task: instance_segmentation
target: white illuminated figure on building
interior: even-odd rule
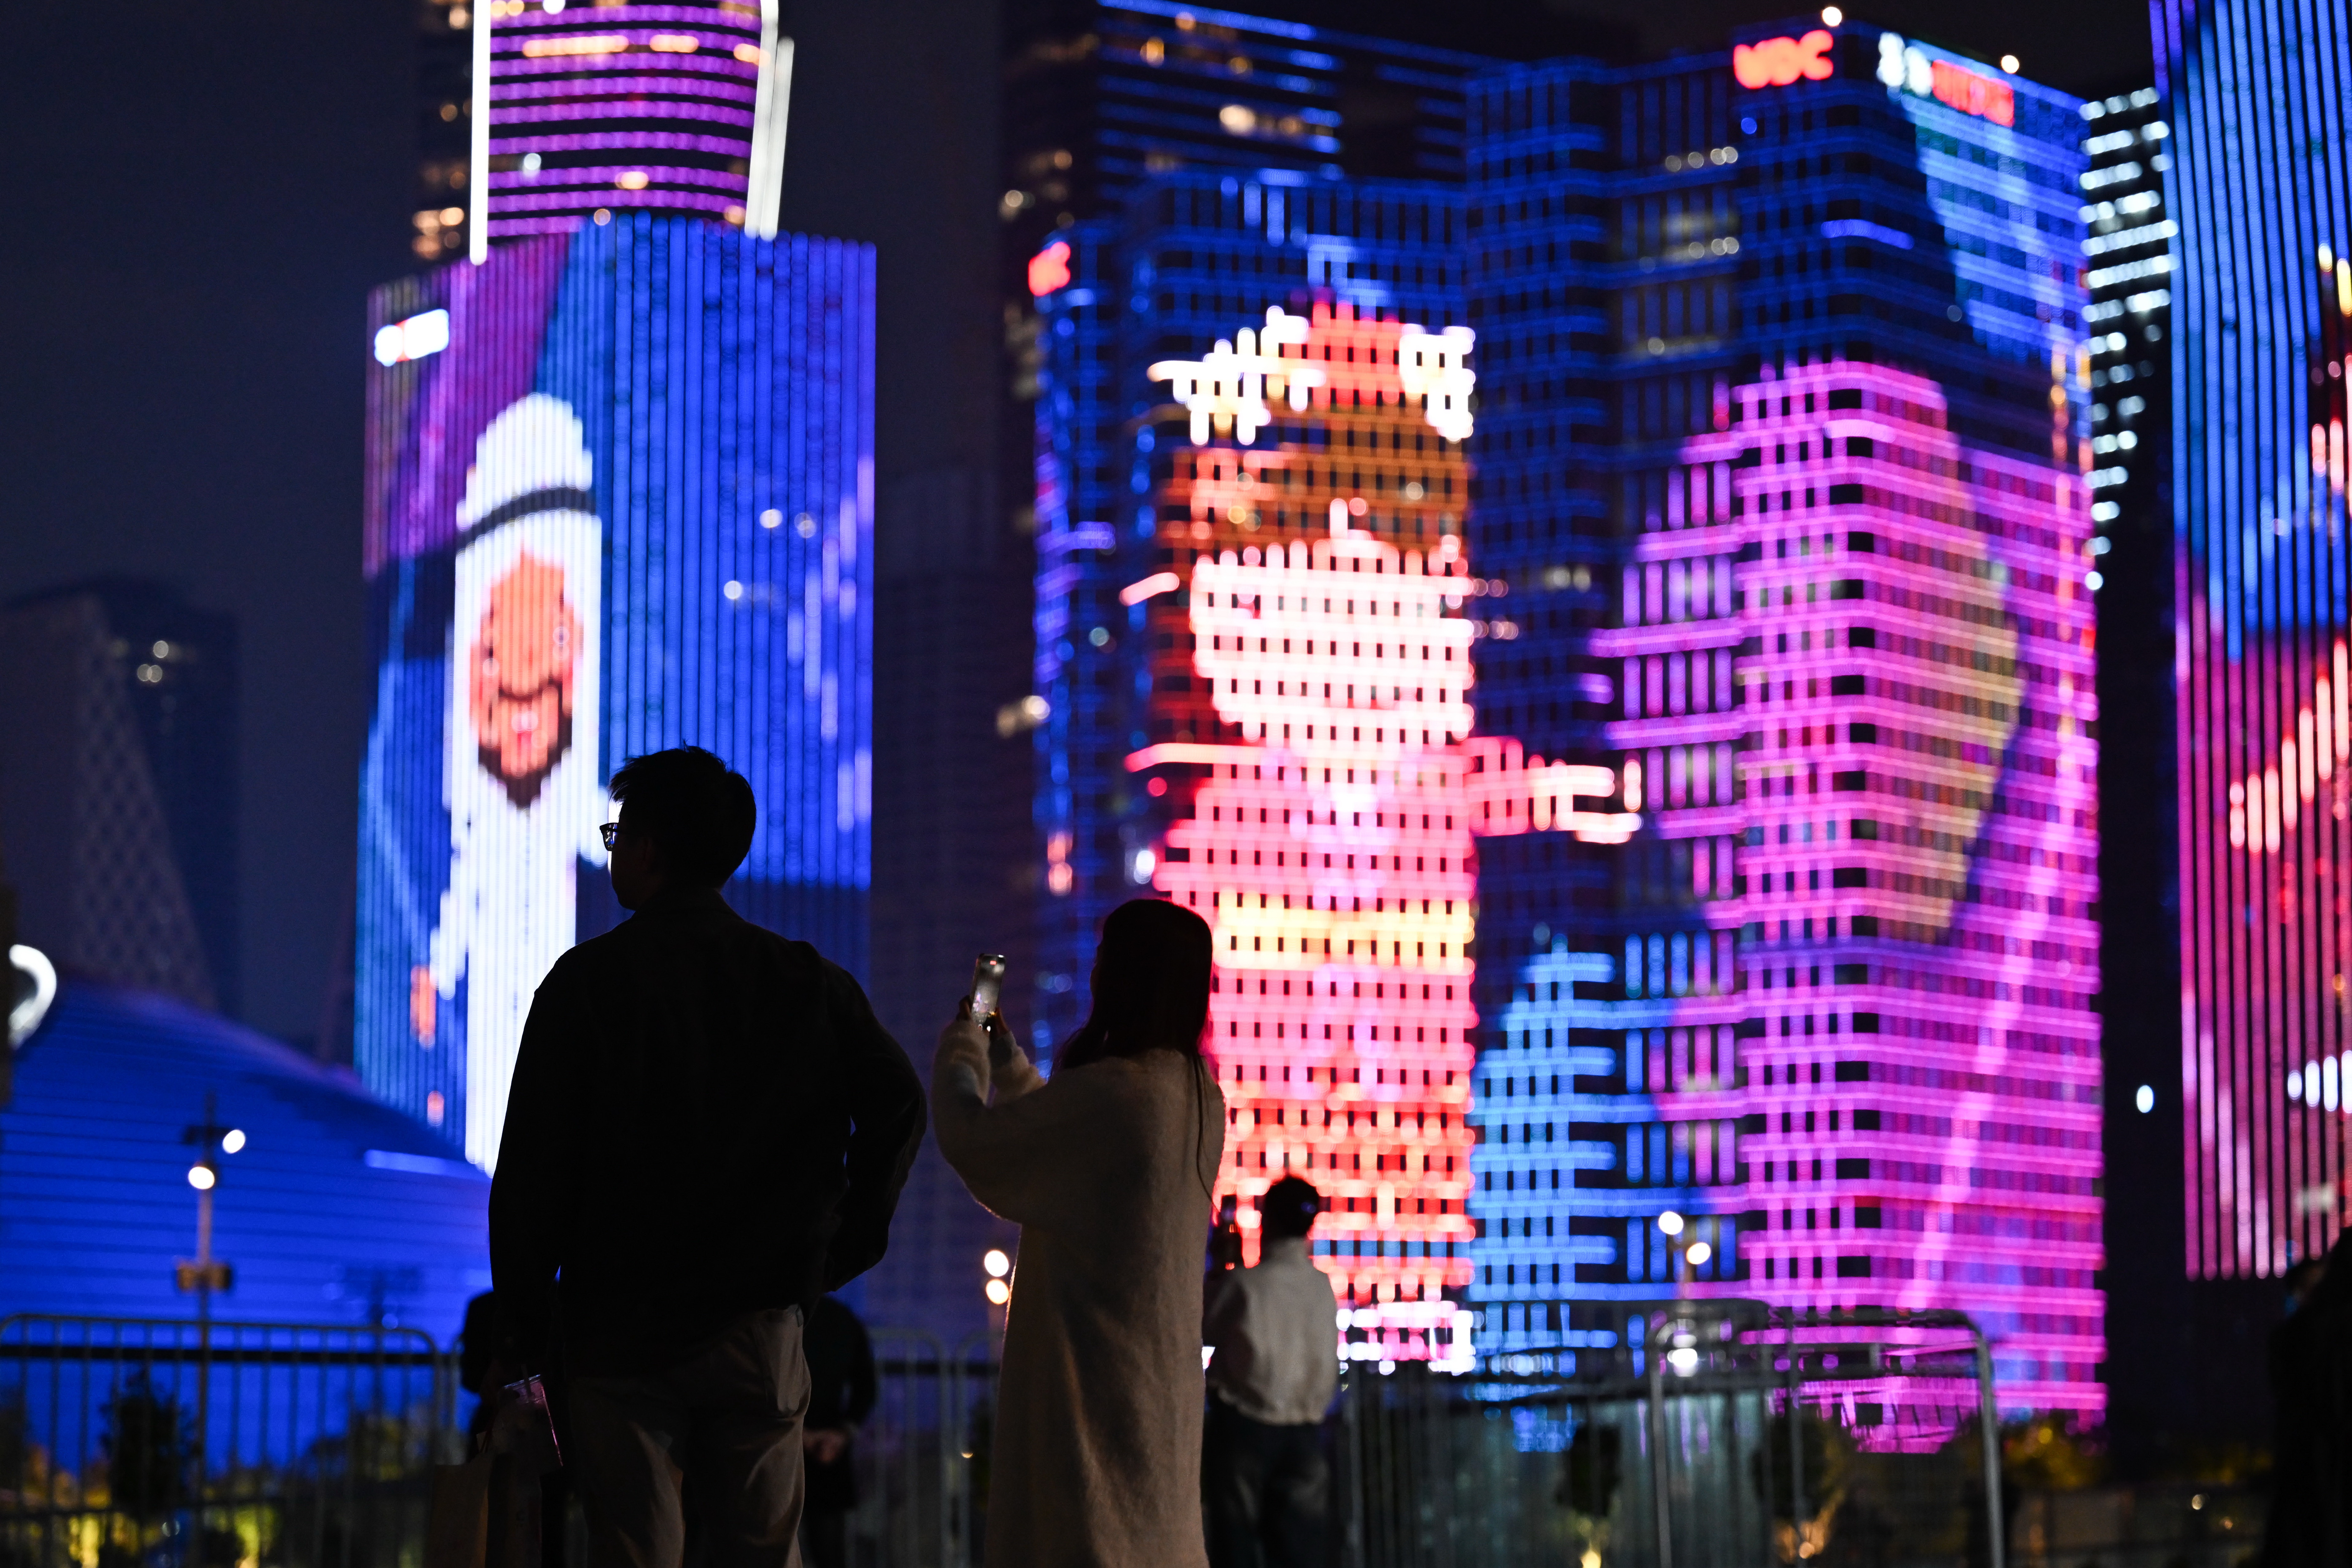
[[[444,799],[450,812],[452,867],[426,963],[412,974],[411,1019],[421,1044],[433,1044],[439,1005],[467,984],[465,1153],[485,1168],[493,1167],[520,1034],[537,984],[576,938],[576,865],[604,861],[597,829],[606,800],[599,773],[599,667],[604,532],[589,493],[593,471],[580,421],[560,399],[532,393],[504,410],[482,435],[459,510]]]

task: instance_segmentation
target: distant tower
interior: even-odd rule
[[[212,970],[173,841],[172,812],[160,781],[198,773],[159,769],[149,736],[142,729],[164,718],[159,710],[142,714],[135,690],[175,682],[173,654],[155,655],[152,638],[134,649],[110,621],[108,600],[98,591],[65,592],[0,612],[0,842],[19,898],[19,940],[40,948],[68,973],[163,992],[210,1008],[218,999]],[[165,734],[171,745],[185,738],[175,719]],[[233,835],[234,811],[215,827]]]
[[[565,5],[564,0],[419,0],[419,184],[412,248],[427,262],[463,253],[480,262],[490,240],[557,231],[572,218],[632,211],[717,220],[772,238],[780,194],[793,44],[778,33],[778,1],[696,0],[667,6]],[[479,115],[474,83],[489,82],[489,114]]]

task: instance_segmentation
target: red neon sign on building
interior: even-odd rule
[[[1834,64],[1828,54],[1835,39],[1828,30],[1816,28],[1799,37],[1781,37],[1749,45],[1736,45],[1733,51],[1733,73],[1741,86],[1750,89],[1790,85],[1801,79],[1825,80],[1834,73]]]

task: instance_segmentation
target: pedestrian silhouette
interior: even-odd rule
[[[985,1029],[965,1010],[942,1034],[934,1066],[934,1110],[940,1150],[984,1206],[1022,1226],[992,1437],[986,1547],[987,1568],[1204,1568],[1199,1480],[1202,1399],[1199,1302],[1201,1250],[1223,1134],[1223,1100],[1202,1058],[1212,963],[1211,931],[1197,915],[1160,900],[1124,903],[1108,917],[1092,974],[1092,1015],[1058,1054],[1050,1080],[1043,1079],[997,1018]]]
[[[785,1562],[803,1509],[802,1423],[812,1395],[803,1347],[803,1316],[819,1298],[877,1263],[924,1122],[919,1080],[852,978],[809,946],[755,927],[734,914],[719,891],[747,855],[757,822],[751,786],[709,752],[688,747],[635,759],[612,779],[620,818],[605,829],[614,893],[633,918],[562,955],[539,987],[523,1034],[490,1201],[491,1254],[505,1360],[534,1371],[560,1360],[568,1405],[563,1457],[587,1515],[595,1564],[677,1568],[686,1546],[685,1493],[695,1499],[698,1537],[714,1564]]]

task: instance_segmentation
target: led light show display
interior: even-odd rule
[[[2352,715],[2347,715],[2345,378],[2352,370],[2352,224],[2342,142],[2296,128],[2336,121],[2352,91],[2339,42],[2324,43],[2305,13],[2248,0],[2158,8],[2158,83],[2173,107],[2165,205],[2179,229],[2169,280],[2172,311],[2177,741],[2180,783],[2181,1077],[2187,1265],[2192,1279],[2271,1277],[2329,1247],[2342,1225],[2346,1179],[2347,908],[2347,763],[2352,758]]]
[[[1614,847],[1552,834],[1486,838],[1479,853],[1477,1110],[1472,1300],[1482,1308],[1478,1350],[1556,1363],[1637,1330],[1642,1303],[1686,1291],[1801,1305],[1961,1308],[1992,1335],[2005,1406],[2102,1409],[2100,1099],[2088,403],[2077,101],[2036,84],[1872,27],[1839,25],[1646,67],[1554,64],[1495,71],[1471,95],[1469,300],[1484,361],[1467,543],[1488,585],[1475,654],[1482,727],[1613,776],[1638,828]],[[1895,1384],[1878,1390],[1886,1447],[1940,1442],[1956,1416]]]
[[[565,230],[576,216],[638,211],[724,221],[772,238],[781,178],[793,44],[779,36],[776,0],[754,7],[727,0],[684,0],[683,4],[566,5],[560,0],[486,0],[475,8],[473,81],[488,84],[488,113],[473,116],[473,259],[482,260],[489,241]]]
[[[1190,444],[1152,494],[1168,547],[1192,564],[1187,593],[1143,596],[1147,633],[1169,626],[1167,653],[1154,658],[1155,718],[1174,736],[1128,756],[1130,771],[1189,788],[1192,816],[1171,825],[1152,886],[1208,917],[1217,942],[1213,1053],[1233,1118],[1220,1195],[1251,1196],[1295,1168],[1333,1199],[1317,1244],[1339,1291],[1385,1357],[1450,1359],[1460,1335],[1444,1289],[1466,1284],[1469,1040],[1473,879],[1467,736],[1470,624],[1457,616],[1468,572],[1455,534],[1441,532],[1432,548],[1402,547],[1354,524],[1370,502],[1314,458],[1335,443],[1384,449],[1416,425],[1437,436],[1416,471],[1424,494],[1458,486],[1465,473],[1458,445],[1470,333],[1458,326],[1441,335],[1319,301],[1303,319],[1271,306],[1259,331],[1244,327],[1200,361],[1152,364],[1187,416]],[[1296,504],[1299,526],[1244,531],[1235,525],[1276,494]],[[1272,417],[1267,397],[1295,416],[1285,440],[1256,444]],[[1284,543],[1319,511],[1327,537]],[[1233,549],[1231,535],[1254,532],[1265,541]]]
[[[800,238],[761,242],[718,225],[641,216],[503,245],[486,264],[457,263],[376,292],[369,341],[408,349],[370,367],[365,564],[377,684],[363,767],[354,982],[356,1065],[379,1096],[448,1133],[484,1169],[493,1166],[514,1057],[535,986],[563,950],[616,921],[596,827],[611,815],[604,783],[626,757],[686,742],[709,746],[750,778],[762,805],[758,837],[727,894],[745,916],[813,942],[854,969],[862,962],[869,872],[872,253],[863,246]],[[418,354],[414,322],[438,317],[432,350]]]
[[[1039,728],[1049,962],[1082,964],[1100,910],[1145,886],[1199,910],[1216,934],[1211,1051],[1231,1112],[1220,1199],[1252,1200],[1288,1171],[1318,1183],[1331,1203],[1313,1245],[1349,1319],[1350,1356],[1467,1364],[1469,1322],[1447,1293],[1467,1283],[1473,900],[1476,817],[1495,798],[1475,789],[1465,600],[1475,595],[1461,538],[1473,334],[1444,318],[1444,284],[1428,289],[1429,315],[1347,282],[1404,261],[1436,274],[1455,217],[1444,194],[1410,184],[1316,191],[1193,178],[1154,187],[1125,235],[1083,225],[1033,272],[1051,353],[1040,425],[1039,681],[1056,717]],[[1113,310],[1093,282],[1119,266],[1171,292],[1170,312]],[[1197,319],[1171,319],[1183,268],[1217,274],[1221,291]],[[1132,454],[1124,503],[1083,483],[1113,441]],[[1117,342],[1109,380],[1087,379],[1090,340]],[[1108,413],[1123,396],[1142,418],[1124,428]],[[1040,1043],[1062,1034],[1065,1020],[1045,1010]],[[1356,247],[1377,225],[1393,249]]]

